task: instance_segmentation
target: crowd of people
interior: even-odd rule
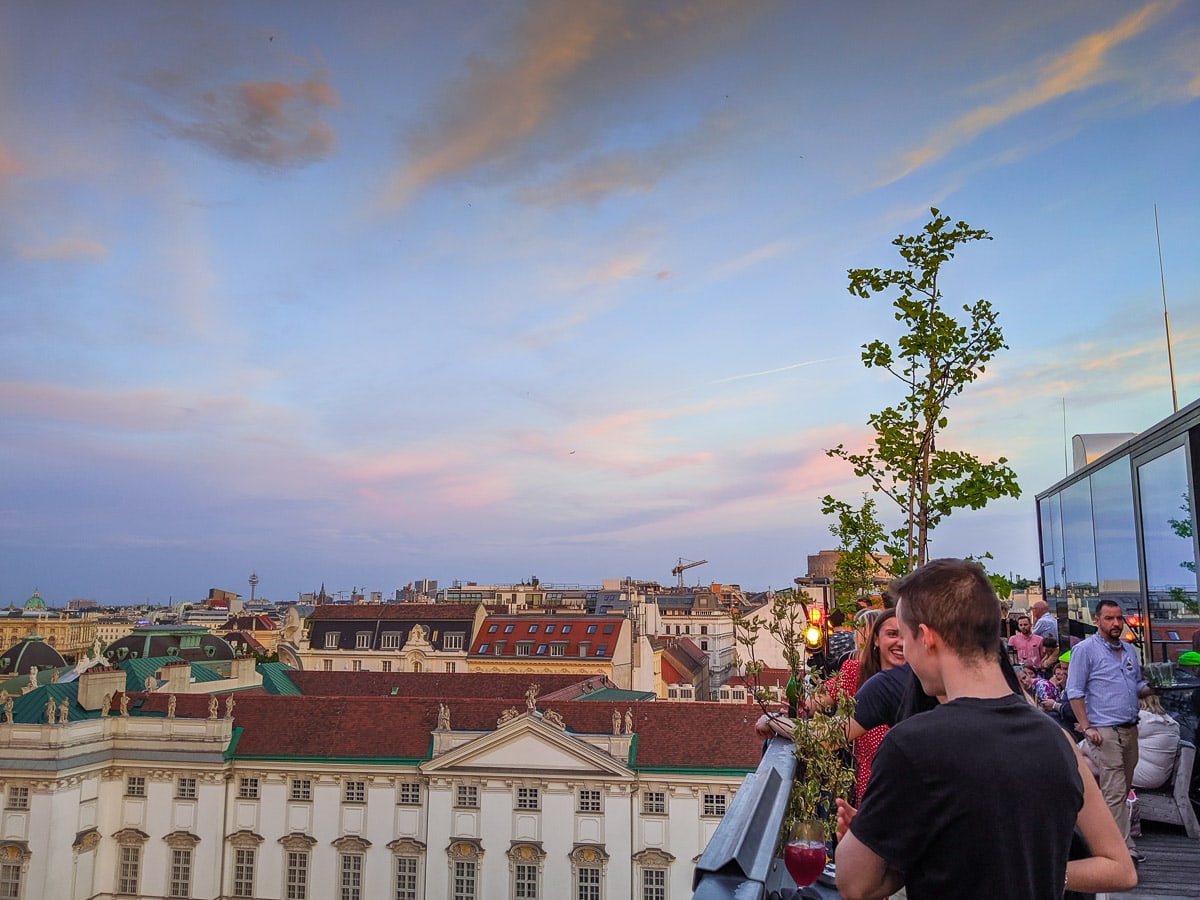
[[[838,799],[837,885],[844,898],[884,898],[901,889],[911,898],[994,897],[1058,898],[1129,889],[1137,882],[1135,864],[1144,860],[1136,845],[1127,803],[1131,788],[1160,786],[1169,776],[1179,738],[1178,724],[1165,714],[1143,677],[1134,648],[1120,640],[1125,620],[1118,604],[1102,599],[1093,614],[1098,630],[1088,638],[1060,641],[1057,622],[1041,599],[1016,618],[1016,631],[1002,640],[1000,602],[981,568],[964,560],[934,560],[892,584],[884,596],[885,609],[861,609],[853,619],[859,648],[806,704],[804,715],[821,715],[844,692],[856,698],[849,728],[856,774],[852,796]],[[781,715],[766,715],[757,722],[760,733],[790,736],[795,724]],[[1029,828],[1030,811],[1037,811],[1037,828]],[[1030,760],[1036,760],[1037,777],[1029,778]],[[1139,768],[1139,731],[1143,752]]]

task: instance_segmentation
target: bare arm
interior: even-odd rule
[[[858,840],[849,830],[849,824],[855,813],[855,809],[839,799],[838,804],[838,832],[839,840],[835,854],[837,866],[836,884],[840,896],[846,900],[876,900],[887,897],[903,886],[903,875],[889,866],[886,862]]]
[[[1096,781],[1088,769],[1078,748],[1072,744],[1084,789],[1084,801],[1077,818],[1077,826],[1092,854],[1089,858],[1070,861],[1067,866],[1067,887],[1072,890],[1089,893],[1100,892],[1119,892],[1129,890],[1137,884],[1137,874],[1133,862]]]
[[[1103,737],[1099,729],[1093,728],[1089,723],[1086,711],[1085,702],[1081,696],[1069,700],[1077,722],[1076,727],[1092,744],[1098,746],[1103,742]]]

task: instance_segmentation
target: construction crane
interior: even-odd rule
[[[684,586],[683,572],[688,569],[701,565],[706,564],[708,560],[690,561],[685,562],[684,558],[678,558],[677,564],[672,570],[672,575],[678,576],[678,588],[682,589]]]

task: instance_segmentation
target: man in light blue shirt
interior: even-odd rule
[[[1082,731],[1091,746],[1090,756],[1098,766],[1100,787],[1134,861],[1144,860],[1129,833],[1129,814],[1126,802],[1138,756],[1137,734],[1138,698],[1153,693],[1142,678],[1139,662],[1131,645],[1120,640],[1125,625],[1121,606],[1113,600],[1100,599],[1095,610],[1096,633],[1076,645],[1071,651],[1066,693],[1077,720],[1077,729]]]
[[[1057,619],[1049,610],[1048,603],[1043,599],[1038,599],[1031,604],[1030,613],[1034,621],[1032,628],[1032,634],[1039,637],[1052,637],[1058,640],[1059,632],[1059,627]]]

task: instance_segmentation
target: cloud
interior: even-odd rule
[[[108,252],[107,247],[94,241],[82,238],[66,237],[45,244],[33,245],[24,245],[16,247],[16,253],[19,258],[30,260],[67,260],[85,258],[102,259],[106,257]]]
[[[228,158],[274,168],[298,167],[323,159],[331,152],[335,144],[334,130],[320,118],[323,109],[337,105],[337,94],[319,76],[298,82],[249,81],[207,90],[192,98],[187,112],[178,114],[161,113],[159,124],[172,135],[192,141]]]
[[[439,181],[456,178],[480,168],[519,159],[528,164],[527,151],[572,162],[581,156],[580,148],[602,145],[600,134],[614,118],[627,114],[630,81],[686,63],[704,50],[700,34],[721,41],[721,35],[742,29],[758,8],[732,0],[695,0],[673,4],[666,10],[638,1],[585,0],[569,3],[540,0],[531,3],[512,40],[508,58],[471,58],[462,77],[448,84],[427,119],[404,135],[407,158],[388,179],[379,202],[384,211],[402,207],[414,194]],[[669,142],[649,152],[650,163],[631,151],[615,150],[594,155],[587,163],[541,187],[527,189],[522,195],[525,202],[555,205],[567,202],[592,202],[613,190],[643,191],[697,142]]]
[[[993,102],[973,109],[931,134],[924,145],[903,155],[901,171],[887,180],[895,181],[937,160],[989,130],[1014,117],[1073,93],[1079,92],[1106,82],[1128,77],[1120,68],[1109,65],[1109,51],[1145,31],[1178,4],[1156,0],[1130,14],[1108,30],[1096,32],[1075,42],[1066,51],[1042,60],[1035,68],[1034,81]]]

